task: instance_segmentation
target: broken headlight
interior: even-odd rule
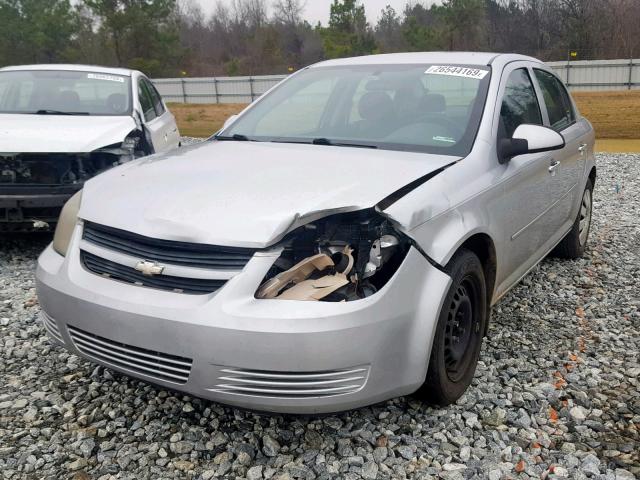
[[[284,250],[267,274],[256,294],[256,298],[267,299],[273,298],[295,300],[352,301],[372,295],[386,284],[403,260],[410,246],[409,240],[395,229],[389,220],[373,210],[367,210],[329,216],[299,228],[287,235],[280,245]]]
[[[66,256],[73,232],[77,222],[82,196],[82,189],[73,195],[65,204],[62,209],[56,228],[53,240],[53,249],[62,256]]]
[[[114,164],[115,165],[131,160],[143,155],[141,151],[141,141],[140,132],[135,130],[128,134],[122,142],[106,146],[97,150],[95,152],[110,154],[118,158]]]

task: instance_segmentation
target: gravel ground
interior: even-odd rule
[[[33,275],[36,256],[51,238],[41,237],[1,238],[0,254],[0,468],[3,478],[128,478],[243,478],[254,479],[373,478],[514,479],[518,478],[633,479],[640,475],[640,293],[636,282],[640,274],[640,155],[599,155],[595,201],[595,217],[588,253],[581,261],[546,260],[495,308],[491,328],[472,387],[457,405],[444,409],[429,408],[410,396],[339,415],[300,417],[251,413],[167,391],[93,365],[49,343],[38,320]]]

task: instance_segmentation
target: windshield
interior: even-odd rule
[[[21,71],[0,71],[0,113],[68,115],[103,115],[114,116],[131,114],[130,77],[126,76],[85,71],[41,71],[23,70]]]
[[[258,102],[230,126],[214,138],[221,140],[265,141],[306,143],[412,151],[461,156],[468,154],[473,144],[485,101],[490,75],[489,67],[454,65],[423,65],[368,65],[309,68],[290,78]]]

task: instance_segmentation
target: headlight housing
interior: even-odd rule
[[[278,246],[284,250],[269,271],[255,294],[256,298],[269,299],[341,301],[352,301],[372,295],[390,279],[404,259],[411,243],[409,239],[395,228],[389,219],[372,209],[361,211],[332,215],[303,226],[288,234]]]
[[[66,256],[73,232],[76,225],[82,197],[82,189],[73,195],[65,204],[62,209],[56,228],[53,240],[53,249],[62,256]]]
[[[108,154],[117,156],[118,158],[116,164],[125,162],[136,158],[143,155],[142,146],[141,134],[137,129],[128,134],[122,142],[102,147],[94,152]]]

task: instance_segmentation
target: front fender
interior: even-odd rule
[[[449,210],[438,216],[416,227],[408,233],[431,259],[439,265],[444,266],[448,263],[457,250],[470,238],[478,234],[482,234],[488,236],[496,247],[496,253],[500,250],[496,245],[501,237],[500,234],[487,228],[489,224],[489,214],[479,209],[470,210],[463,207]]]

